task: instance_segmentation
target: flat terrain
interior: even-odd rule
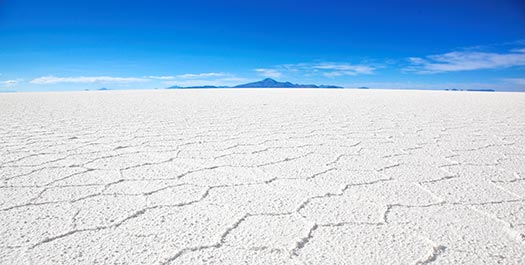
[[[525,264],[525,93],[501,93],[352,90],[167,90],[0,94],[0,264],[368,264]]]

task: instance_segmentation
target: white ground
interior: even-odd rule
[[[131,91],[0,94],[0,264],[158,264],[422,264],[525,264],[525,93],[490,93],[336,90],[165,90],[161,91]]]

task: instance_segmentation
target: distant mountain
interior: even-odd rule
[[[344,87],[332,85],[320,85],[317,87],[322,88],[342,88]]]
[[[231,88],[342,88],[342,87],[331,85],[323,85],[305,84],[307,85],[301,84],[294,84],[290,82],[279,82],[275,80],[270,78],[266,78],[266,79],[256,82],[249,83],[235,86],[232,87]],[[224,86],[219,86],[206,85],[202,86],[192,86],[188,87],[174,86],[169,87],[166,89],[202,89],[225,88],[230,88],[230,87]]]
[[[497,90],[491,89],[458,89],[452,88],[454,89],[444,89],[447,91],[462,91],[479,92],[494,92]]]
[[[275,80],[270,78],[266,78],[266,79],[260,81],[234,86],[234,88],[343,88],[341,87],[330,85],[317,85],[309,84],[303,85],[305,84],[294,84],[290,82],[279,82]]]
[[[97,89],[100,91],[106,91],[110,89],[104,87],[102,88]]]

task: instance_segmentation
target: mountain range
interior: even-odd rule
[[[167,89],[189,89],[204,88],[202,89],[209,88],[342,88],[342,87],[331,85],[325,85],[303,84],[294,84],[290,82],[279,82],[271,78],[267,78],[257,82],[248,83],[235,86],[231,87],[221,86],[213,86],[209,85],[203,86],[197,86],[187,87],[173,86]]]

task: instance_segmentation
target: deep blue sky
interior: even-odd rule
[[[217,0],[165,1],[154,0],[126,1],[60,1],[0,0],[0,91],[14,90],[25,91],[97,89],[104,86],[112,89],[161,88],[173,85],[231,85],[253,81],[267,77],[299,83],[333,84],[352,87],[361,86],[384,88],[492,88],[502,90],[525,90],[525,0],[459,0],[335,1],[331,0],[313,1],[249,1]]]

